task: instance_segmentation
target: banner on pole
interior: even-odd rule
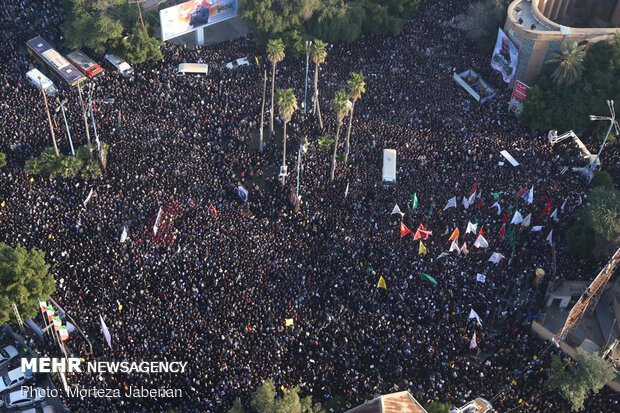
[[[509,105],[509,111],[513,113],[518,116],[522,113],[523,109],[523,104],[525,99],[527,95],[527,90],[529,87],[524,83],[518,80],[517,80],[514,86]]]
[[[508,37],[506,35],[501,28],[498,28],[498,35],[493,55],[491,61],[491,67],[499,71],[502,75],[503,79],[506,83],[510,83],[515,73],[518,60],[518,50]]]

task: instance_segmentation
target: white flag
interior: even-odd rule
[[[464,254],[468,254],[469,252],[468,248],[467,250],[467,246],[466,242],[464,242],[460,250],[460,252]]]
[[[542,230],[543,226],[535,226],[533,227],[532,227],[531,231],[534,232],[538,232]]]
[[[517,225],[521,223],[523,220],[523,218],[519,211],[516,211],[511,221],[511,224]]]
[[[455,207],[456,207],[456,197],[454,197],[450,199],[446,205],[443,210],[444,211],[450,208]]]
[[[558,218],[557,208],[555,208],[553,212],[552,212],[550,216],[550,217],[555,220],[554,221],[558,222],[559,221]]]
[[[501,208],[498,202],[497,201],[490,207],[497,207],[497,215],[500,215],[501,213]]]
[[[347,187],[346,185],[345,193],[344,197],[346,198],[348,194],[349,190],[349,182],[347,182]]]
[[[472,318],[476,319],[477,323],[481,325],[479,326],[482,326],[482,323],[480,318],[478,314],[472,309],[471,309],[469,314],[468,319],[472,319]]]
[[[524,218],[521,224],[524,227],[529,227],[531,223],[531,213]]]
[[[476,233],[477,231],[477,224],[473,224],[470,222],[468,222],[465,234],[472,232],[472,233]]]
[[[443,252],[436,258],[438,259],[445,258],[443,257],[449,256],[449,254],[445,252]]]
[[[122,233],[120,237],[120,242],[123,243],[126,241],[128,234],[126,226],[124,226],[123,229]]]
[[[488,261],[492,262],[496,264],[499,263],[500,260],[506,258],[500,253],[496,252],[492,254]]]
[[[470,205],[468,199],[464,197],[462,199],[462,204],[464,208],[465,209],[467,210]]]
[[[161,221],[162,209],[162,207],[160,207],[158,213],[153,227],[153,231],[154,235],[156,235]]]
[[[553,243],[552,234],[553,230],[551,230],[548,235],[546,239],[546,240],[551,246]]]
[[[479,235],[473,245],[478,248],[487,248],[489,245],[485,238],[481,235]]]
[[[83,202],[83,205],[85,208],[94,193],[94,188],[91,188],[91,189],[87,197]]]
[[[532,187],[525,193],[523,197],[528,204],[531,204],[533,201],[533,191],[534,187],[532,184]]]
[[[402,216],[400,217],[404,216],[404,214],[400,209],[398,205],[396,204],[391,213],[391,215],[395,214],[399,214]]]
[[[476,280],[479,282],[484,283],[485,283],[486,279],[486,276],[483,274],[477,274]]]
[[[477,348],[478,345],[477,344],[476,332],[475,331],[470,342],[470,349],[474,349]]]
[[[453,240],[449,250],[449,252],[456,251],[460,256],[460,249],[456,240]]]
[[[476,191],[475,191],[469,196],[468,200],[468,204],[471,205],[475,202],[476,195]]]
[[[562,212],[564,212],[564,209],[566,204],[568,200],[568,196],[563,202],[563,204],[562,204],[560,209],[561,209]]]
[[[100,319],[101,325],[103,332],[105,338],[107,343],[111,350],[114,350],[112,349],[111,340],[111,336],[107,326],[104,321],[100,313]]]

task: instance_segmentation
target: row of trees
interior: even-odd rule
[[[126,0],[63,0],[65,16],[64,21],[65,43],[68,48],[78,48],[85,47],[101,54],[108,51],[121,55],[131,63],[141,63],[148,60],[159,60],[163,58],[160,50],[161,42],[149,33],[149,27],[138,21],[137,7]]]
[[[352,41],[358,38],[361,33],[386,33],[397,34],[416,10],[421,0],[244,0],[240,7],[240,14],[250,27],[259,43],[266,44],[269,39],[276,37],[281,38],[289,51],[295,55],[305,53],[305,40],[316,37],[331,43],[339,41]]]
[[[44,150],[38,157],[34,157],[28,160],[25,165],[25,171],[30,175],[41,175],[47,177],[54,178],[60,176],[64,178],[72,178],[79,176],[85,180],[101,178],[102,172],[101,165],[98,160],[92,158],[88,146],[84,145],[76,150],[76,156],[65,155],[61,153],[57,154],[54,148],[49,147]],[[102,143],[106,156],[108,151],[108,144]]]
[[[488,51],[492,50],[495,43],[498,27],[501,27],[506,17],[506,11],[511,0],[480,0],[470,4],[467,12],[458,25],[467,35],[481,50]]]
[[[269,380],[262,383],[253,394],[250,404],[254,411],[261,413],[324,413],[324,410],[319,403],[313,403],[311,395],[300,399],[299,392],[300,390],[298,386],[287,388],[282,387],[282,397],[277,397],[276,389],[273,381]],[[228,413],[245,413],[245,410],[241,402],[240,398],[237,398]]]
[[[344,152],[344,163],[347,164],[350,151],[350,140],[353,114],[356,101],[365,93],[365,79],[362,73],[352,72],[348,84],[348,90],[337,91],[332,102],[332,107],[336,115],[337,123],[337,128],[334,143],[330,176],[330,180],[333,182],[337,160],[337,152],[342,125],[345,117],[350,114]],[[280,116],[284,124],[283,130],[283,155],[282,166],[286,166],[287,125],[298,106],[296,97],[291,89],[280,89],[275,96],[275,83],[276,65],[285,58],[285,45],[281,39],[272,39],[267,42],[267,56],[272,65],[271,96],[270,127],[270,135],[274,134],[274,104],[277,104]],[[320,40],[314,40],[310,50],[310,57],[315,65],[314,82],[314,98],[313,111],[317,116],[320,128],[324,128],[320,107],[318,84],[318,77],[320,66],[325,60],[327,56],[327,44]],[[261,125],[263,116],[261,112]]]
[[[589,114],[606,113],[608,109],[605,104],[606,99],[620,100],[620,31],[616,36],[614,42],[598,42],[592,45],[586,50],[584,45],[568,43],[559,51],[550,55],[546,65],[546,69],[533,87],[529,89],[521,119],[525,123],[534,129],[546,131],[552,129],[560,131],[574,130],[578,135],[591,131],[598,137],[604,137],[608,124],[594,124],[589,121]]]

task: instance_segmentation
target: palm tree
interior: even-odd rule
[[[269,61],[272,63],[272,72],[271,95],[270,127],[270,138],[274,131],[274,102],[275,84],[275,80],[276,64],[284,59],[285,55],[284,51],[285,47],[283,41],[280,39],[273,39],[268,41],[267,48],[267,53]]]
[[[579,45],[575,42],[569,42],[559,51],[555,52],[547,59],[546,63],[551,64],[556,66],[554,71],[551,76],[555,83],[561,86],[568,86],[572,85],[579,80],[584,69],[583,63],[586,53],[585,46]]]
[[[346,165],[348,161],[348,157],[350,148],[350,137],[352,124],[352,120],[354,112],[354,108],[356,101],[360,98],[362,94],[366,92],[365,87],[365,79],[362,73],[356,72],[351,72],[351,77],[348,82],[349,91],[349,95],[352,102],[347,133],[345,147],[345,151],[344,164]]]
[[[280,116],[284,123],[283,132],[283,155],[282,166],[286,166],[286,162],[287,128],[287,124],[291,119],[293,113],[297,108],[297,100],[294,94],[292,89],[279,89],[276,97],[277,103],[279,110]],[[285,178],[286,177],[282,177],[282,183],[284,186]]]
[[[327,54],[327,44],[320,40],[315,40],[312,45],[310,52],[310,56],[315,65],[314,84],[314,97],[313,112],[317,114],[318,116],[320,128],[323,129],[323,123],[321,114],[320,109],[319,99],[318,84],[318,76],[320,65],[325,61]]]
[[[336,159],[339,137],[340,132],[344,117],[345,117],[351,108],[352,104],[349,99],[349,95],[345,90],[341,90],[336,92],[334,99],[332,103],[332,107],[336,113],[337,119],[337,130],[334,143],[334,148],[333,152],[331,169],[330,176],[330,181],[333,181],[335,172],[336,164]]]

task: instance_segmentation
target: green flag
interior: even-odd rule
[[[502,194],[505,192],[502,191],[498,191],[500,192],[491,193],[494,199],[495,200],[497,201]]]
[[[515,230],[514,225],[508,232],[508,239],[511,246],[513,249],[515,246]]]
[[[412,205],[411,209],[416,209],[418,206],[418,202],[417,193],[415,193],[411,195],[411,199]]]
[[[422,273],[420,276],[422,280],[426,280],[431,282],[435,285],[437,285],[438,284],[436,280],[428,274]]]
[[[429,216],[432,216],[433,212],[433,206],[432,203],[429,211]]]
[[[477,217],[474,217],[472,221],[473,224],[477,225],[478,223]]]

